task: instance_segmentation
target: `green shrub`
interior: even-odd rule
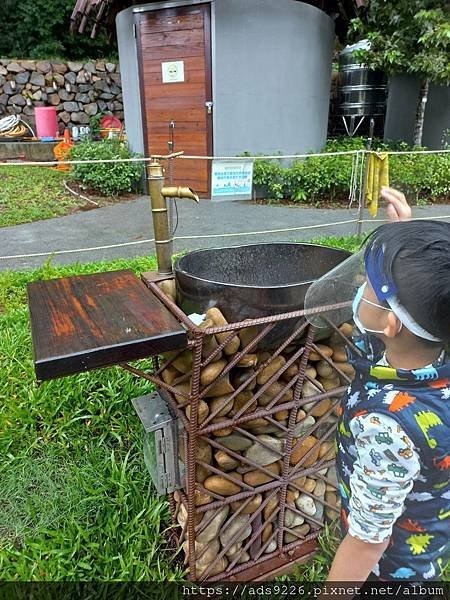
[[[98,163],[82,165],[73,165],[71,173],[71,177],[83,186],[91,188],[104,195],[116,195],[137,189],[143,168],[143,163],[137,162],[135,163]],[[130,151],[127,143],[112,139],[108,139],[98,142],[82,141],[74,146],[71,155],[72,160],[125,159],[139,156]]]
[[[293,161],[289,168],[282,166],[280,160],[271,160],[259,159],[254,162],[254,184],[265,189],[268,197],[277,200],[285,198],[298,202],[309,203],[343,200],[348,198],[352,171],[353,155],[340,155],[342,156],[314,157]],[[428,201],[439,198],[447,198],[450,194],[450,154],[422,154],[394,155],[390,157],[390,180],[392,186],[398,187],[407,193],[409,198],[417,201]],[[341,138],[327,141],[324,152],[335,152],[361,149],[365,149],[365,138]],[[374,139],[373,150],[409,150],[410,146],[401,142],[386,142]]]

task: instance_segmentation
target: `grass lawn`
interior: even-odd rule
[[[0,228],[30,222],[62,216],[82,210],[91,210],[95,205],[72,194],[64,187],[63,182],[70,179],[68,173],[47,167],[15,167],[0,165]],[[127,194],[116,197],[103,197],[84,192],[80,193],[95,201],[101,207],[118,201],[132,199],[135,195]],[[70,188],[78,188],[74,181],[69,181]]]
[[[34,272],[0,272],[0,456],[0,580],[155,580],[165,581],[183,579],[183,572],[165,541],[164,530],[170,525],[166,500],[156,497],[145,468],[141,448],[141,428],[130,402],[131,398],[149,392],[153,385],[117,368],[110,368],[35,385],[25,284],[38,279],[127,268],[139,273],[156,267],[152,257],[92,264],[54,267],[49,263]],[[336,548],[336,535],[327,530],[321,539],[322,551],[317,557],[297,570],[295,578],[316,581],[324,578]],[[355,249],[358,241],[354,238],[326,240],[333,245]],[[142,367],[150,368],[149,361],[139,361]]]
[[[7,226],[65,215],[79,208],[84,202],[80,201],[63,187],[63,180],[67,178],[67,173],[46,167],[16,167],[0,166],[0,227]]]

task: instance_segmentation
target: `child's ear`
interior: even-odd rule
[[[394,313],[391,311],[387,313],[387,323],[384,329],[383,328],[383,333],[386,337],[390,338],[394,338],[400,331],[402,327],[402,323]]]

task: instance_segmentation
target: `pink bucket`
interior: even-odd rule
[[[36,134],[38,138],[55,138],[59,137],[59,131],[56,112],[56,107],[53,106],[49,107],[36,107],[35,110]]]

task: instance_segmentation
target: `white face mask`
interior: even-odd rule
[[[383,334],[384,332],[379,330],[375,330],[366,328],[362,323],[358,315],[359,306],[362,301],[368,304],[386,311],[391,311],[391,308],[387,308],[366,299],[363,296],[367,283],[366,281],[358,290],[353,301],[352,310],[353,308],[353,319],[355,324],[358,329],[364,336],[367,332],[379,334]]]

